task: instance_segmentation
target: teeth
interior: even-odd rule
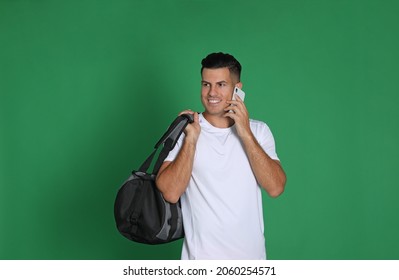
[[[219,101],[221,100],[209,99],[208,102],[214,104],[221,102]]]

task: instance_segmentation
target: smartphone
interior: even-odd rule
[[[233,91],[233,93],[232,100],[236,100],[235,95],[236,94],[240,97],[243,102],[245,97],[245,92],[240,89],[241,88],[235,87]],[[231,109],[229,112],[233,112]]]
[[[245,92],[240,89],[241,88],[235,87],[233,91],[233,93],[232,100],[236,100],[235,95],[236,94],[240,97],[243,102],[245,97]]]

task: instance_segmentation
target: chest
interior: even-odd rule
[[[196,152],[194,160],[194,171],[208,172],[214,172],[224,174],[223,176],[228,176],[229,173],[233,172],[238,169],[246,169],[250,168],[247,156],[240,139],[233,129],[232,131],[225,133],[201,133],[197,143]]]

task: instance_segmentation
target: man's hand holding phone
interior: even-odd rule
[[[242,90],[235,86],[233,93],[233,97],[231,101],[226,102],[230,105],[224,109],[226,112],[224,116],[229,117],[235,121],[237,132],[240,137],[242,137],[251,133],[250,129],[249,120],[249,115],[246,107],[244,103],[245,94]]]
[[[236,108],[233,106],[236,106],[238,103],[239,102],[243,103],[245,96],[245,92],[236,86],[233,91],[232,98],[232,100],[230,101],[235,101],[237,102],[233,102],[228,101],[226,102],[230,105],[224,110],[228,110],[229,112],[234,114]],[[231,117],[233,116],[226,115],[225,116],[233,118]]]

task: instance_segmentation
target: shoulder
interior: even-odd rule
[[[258,120],[250,119],[250,126],[253,133],[266,133],[270,132],[270,128],[269,127],[265,122]]]
[[[262,144],[270,142],[274,142],[274,138],[272,133],[268,125],[264,122],[263,121],[250,119],[250,127],[253,134],[260,144]]]

